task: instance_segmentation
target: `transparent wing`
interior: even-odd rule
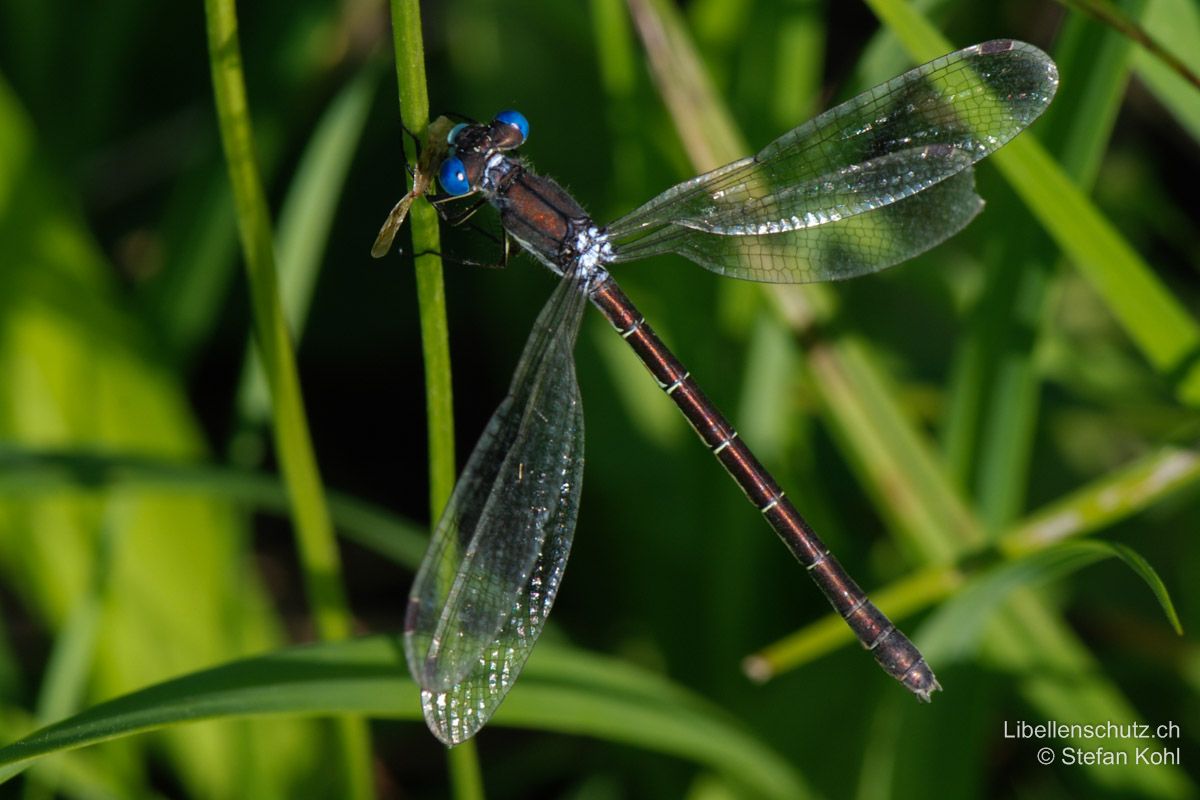
[[[446,691],[421,690],[421,702],[428,727],[440,741],[451,746],[470,739],[487,723],[519,675],[550,611],[570,550],[574,522],[573,518],[569,526],[556,528],[548,533],[541,553],[535,563],[525,590],[518,594],[509,619],[480,657],[477,666],[462,680]],[[582,438],[578,450],[582,454]]]
[[[999,40],[968,47],[905,73],[832,109],[780,137],[758,153],[673,187],[608,227],[618,262],[674,251],[690,258],[707,247],[713,251],[699,263],[722,274],[770,282],[806,282],[847,277],[894,265],[899,248],[869,240],[844,250],[848,264],[830,256],[830,241],[845,242],[856,230],[848,221],[862,215],[873,219],[863,226],[863,236],[873,236],[883,220],[905,224],[908,241],[936,244],[958,229],[978,210],[980,200],[960,186],[925,204],[913,200],[1002,146],[1039,116],[1055,94],[1058,78],[1054,62],[1037,48],[1021,42]],[[922,220],[917,211],[951,210],[958,227],[932,216]],[[914,202],[900,214],[879,213],[887,206]],[[839,236],[813,232],[827,226],[848,228]],[[969,214],[948,207],[960,199],[975,209]],[[717,237],[746,237],[747,242],[729,244]],[[817,263],[806,259],[809,253],[826,253]],[[782,236],[788,244],[775,244],[774,236]],[[789,259],[784,248],[797,248]],[[730,260],[750,256],[744,264]]]
[[[449,744],[467,738],[492,714],[522,667],[551,607],[569,552],[577,515],[583,464],[583,416],[571,353],[586,301],[577,279],[564,278],[538,317],[514,375],[510,391],[489,422],[461,476],[415,580],[406,612],[405,649],[410,671],[422,689],[427,720],[433,732]]]
[[[666,227],[639,242],[632,251],[674,252],[718,274],[740,279],[776,283],[799,283],[845,279],[899,264],[937,245],[962,229],[982,208],[983,202],[974,191],[974,171],[969,168],[900,201],[842,219],[836,224],[756,235],[724,235],[681,226]]]

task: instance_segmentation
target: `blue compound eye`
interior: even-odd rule
[[[495,116],[496,120],[516,127],[520,131],[522,143],[528,137],[529,131],[529,124],[526,118],[518,111],[509,109],[502,111]]]
[[[467,123],[458,123],[452,127],[447,136],[447,144],[453,145],[458,135],[463,129],[467,127]]]
[[[443,189],[451,196],[458,196],[466,194],[471,190],[466,174],[464,165],[460,158],[451,155],[443,161],[439,173],[439,181]]]

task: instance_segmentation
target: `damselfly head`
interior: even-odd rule
[[[447,138],[450,152],[439,168],[439,182],[445,192],[452,196],[461,196],[476,190],[485,164],[494,153],[514,150],[523,144],[529,133],[528,120],[519,112],[510,109],[499,112],[490,123],[459,123],[451,129]]]

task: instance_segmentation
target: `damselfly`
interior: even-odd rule
[[[447,745],[463,742],[485,725],[517,677],[540,633],[562,579],[576,524],[583,465],[583,415],[571,352],[587,300],[615,327],[880,665],[924,702],[941,687],[918,649],[870,601],[817,537],[777,484],[618,287],[607,269],[613,264],[668,253],[683,255],[715,273],[754,281],[803,282],[834,280],[882,270],[929,249],[963,228],[983,207],[974,189],[972,165],[1007,142],[1043,113],[1058,87],[1056,66],[1041,50],[1024,43],[1000,39],[959,50],[875,87],[783,135],[756,154],[679,184],[605,227],[598,226],[563,188],[507,154],[525,142],[529,123],[516,111],[501,112],[488,124],[457,124],[448,135],[449,153],[439,168],[439,183],[450,196],[477,193],[497,209],[505,232],[562,279],[537,319],[506,396],[485,429],[449,501],[412,588],[405,618],[405,650],[430,730]]]

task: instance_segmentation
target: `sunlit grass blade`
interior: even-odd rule
[[[233,663],[167,681],[90,708],[69,719],[44,728],[0,750],[0,779],[7,780],[41,756],[183,722],[224,717],[279,713],[302,714],[347,714],[368,712],[402,716],[419,715],[415,688],[402,676],[402,659],[385,638],[302,647]]]
[[[1163,446],[1130,464],[1107,474],[1034,512],[1016,524],[997,541],[997,547],[1007,555],[1014,557],[1050,546],[1054,543],[1107,528],[1172,496],[1177,492],[1200,482],[1200,446],[1171,445]]]
[[[350,641],[298,647],[197,672],[103,703],[0,749],[0,780],[8,780],[43,756],[180,723],[219,718],[271,715],[369,715],[380,718],[421,719],[417,686],[407,677],[401,645],[391,637],[374,637]],[[788,763],[752,737],[723,712],[660,677],[600,657],[542,643],[494,723],[594,736],[695,761],[730,777],[759,797],[798,798],[810,794]]]
[[[205,0],[210,64],[219,125],[233,192],[251,296],[257,343],[271,394],[275,440],[278,456],[289,490],[296,540],[308,598],[319,635],[327,639],[344,639],[350,634],[351,620],[343,588],[340,561],[305,414],[295,359],[279,294],[268,208],[254,153],[254,143],[237,32],[236,8],[233,0]],[[344,718],[336,721],[342,758],[344,789],[348,798],[372,797],[369,734],[363,721]]]
[[[926,562],[946,563],[956,555],[981,546],[986,541],[980,524],[949,480],[947,471],[926,439],[913,425],[906,411],[897,402],[898,393],[892,380],[879,368],[867,343],[850,334],[831,340],[810,344],[806,363],[822,393],[823,415],[883,516],[904,536],[904,542]]]
[[[431,519],[437,520],[450,496],[456,477],[451,373],[444,291],[440,253],[438,216],[433,207],[424,202],[417,202],[411,207],[409,215],[416,274],[424,366],[430,461],[430,497]],[[391,11],[401,118],[405,126],[419,137],[423,135],[428,122],[429,105],[425,81],[424,52],[419,4],[414,0],[391,0]],[[409,163],[418,163],[413,144],[406,140],[404,144]]]
[[[155,800],[159,797],[146,787],[144,777],[126,774],[100,751],[82,749],[53,755],[33,762],[25,773],[26,790],[25,797],[73,797],[91,800],[122,800],[135,797]],[[36,721],[23,710],[9,707],[0,709],[0,734],[6,742],[16,741],[22,735],[38,728]]]
[[[431,521],[438,520],[450,498],[456,478],[451,365],[437,215],[430,203],[414,203],[409,212],[413,249],[424,368],[429,462],[429,504]],[[418,0],[390,0],[390,6],[401,118],[406,128],[421,138],[429,122],[429,106],[426,83],[420,8]],[[450,750],[448,756],[453,794],[459,800],[483,798],[481,771],[473,740]],[[408,140],[404,144],[409,163],[418,163],[415,147]]]
[[[289,333],[279,297],[269,214],[255,159],[252,130],[238,50],[236,12],[232,0],[210,0],[206,4],[212,74],[219,122],[238,216],[238,223],[251,291],[256,333],[272,396],[276,444],[293,505],[299,549],[304,563],[318,629],[325,637],[342,638],[349,633],[349,616],[339,578],[340,570],[299,389],[299,381]]]

